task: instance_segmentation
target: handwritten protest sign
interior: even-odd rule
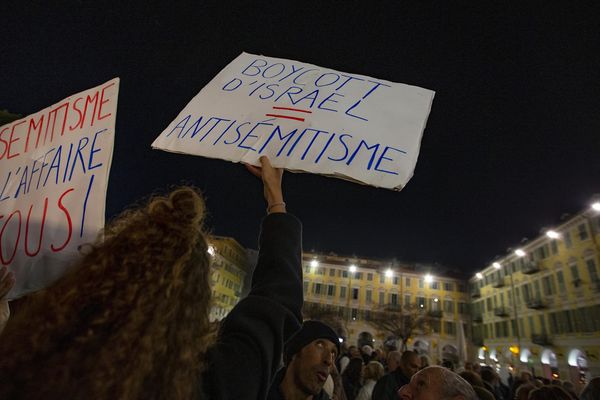
[[[113,149],[119,80],[116,78],[104,84],[69,97],[35,114],[0,127],[0,263],[7,266],[15,274],[16,284],[8,297],[14,298],[47,286],[63,274],[78,256],[78,246],[94,241],[99,229],[104,226],[105,198]]]
[[[341,177],[375,186],[399,190],[406,184],[413,174],[419,151],[421,139],[435,93],[421,88],[328,69],[300,62],[242,53],[201,90],[152,144],[153,148],[258,165],[258,157],[266,154],[276,167]]]

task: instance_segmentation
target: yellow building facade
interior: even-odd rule
[[[371,312],[379,307],[390,305],[414,305],[435,316],[427,332],[418,332],[408,343],[409,348],[415,348],[422,354],[429,356],[433,362],[446,357],[447,353],[457,353],[460,345],[458,338],[459,324],[463,324],[463,332],[468,330],[469,317],[468,312],[469,295],[466,279],[447,274],[439,276],[435,273],[436,268],[412,264],[395,263],[359,258],[353,258],[313,253],[303,253],[305,308],[318,304],[337,311],[343,320],[347,340],[349,344],[365,343],[360,338],[372,337],[375,348],[382,346],[388,335],[379,331],[370,324]]]
[[[582,384],[592,376],[600,376],[600,294],[599,265],[600,217],[598,212],[590,209],[568,219],[550,231],[542,232],[539,237],[524,244],[493,263],[470,280],[473,315],[473,338],[480,361],[495,364],[499,367],[509,365],[514,368],[532,370],[539,376],[569,380],[576,384]]]
[[[243,289],[244,281],[250,267],[246,249],[239,244],[235,239],[228,237],[212,236],[209,245],[209,251],[211,258],[210,277],[213,303],[210,314],[210,321],[219,320],[226,316],[227,314],[239,300]]]

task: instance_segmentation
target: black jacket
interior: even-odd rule
[[[262,230],[259,241],[259,253],[257,265],[252,278],[252,287],[249,295],[238,303],[222,322],[216,344],[208,351],[206,367],[202,378],[204,399],[253,400],[266,398],[270,385],[281,362],[284,343],[301,327],[301,309],[303,302],[303,294],[301,260],[301,224],[293,215],[282,213],[275,213],[267,216],[262,223]]]
[[[410,378],[408,378],[400,371],[400,367],[395,370],[385,375],[378,381],[373,390],[372,399],[381,400],[398,400],[397,392],[401,387],[410,382]]]

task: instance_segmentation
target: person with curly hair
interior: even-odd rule
[[[70,271],[52,286],[33,294],[8,324],[0,339],[0,399],[251,399],[264,398],[281,360],[283,345],[301,326],[302,286],[301,257],[301,223],[286,212],[281,188],[282,170],[273,168],[266,157],[261,157],[261,167],[246,166],[251,172],[262,179],[268,214],[263,221],[259,242],[259,255],[249,295],[237,304],[221,324],[218,332],[214,332],[209,322],[211,295],[207,235],[202,229],[205,207],[201,194],[189,187],[178,188],[167,195],[152,198],[147,205],[126,211],[105,227],[101,235]]]

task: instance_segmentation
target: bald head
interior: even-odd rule
[[[403,386],[398,392],[399,398],[403,400],[477,400],[478,398],[470,384],[457,374],[445,368],[437,366],[432,366],[423,369],[415,374],[412,378],[409,384]]]

